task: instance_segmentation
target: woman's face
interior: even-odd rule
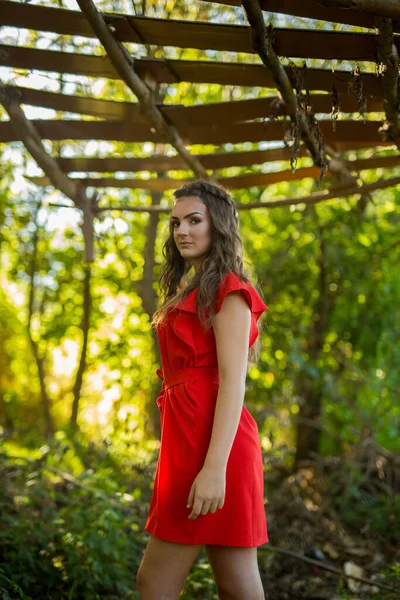
[[[198,271],[212,244],[212,226],[208,208],[197,196],[186,196],[175,200],[170,219],[175,243],[182,257],[192,262],[196,271]]]

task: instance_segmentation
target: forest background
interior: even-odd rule
[[[0,145],[0,260],[0,598],[35,599],[136,598],[134,578],[147,537],[143,533],[159,444],[159,423],[157,407],[159,352],[150,319],[157,305],[157,281],[163,260],[162,249],[168,230],[168,214],[135,213],[122,210],[107,211],[95,223],[96,262],[85,264],[80,212],[57,191],[32,185],[28,178],[42,173],[20,142]],[[266,507],[272,543],[260,550],[260,565],[266,590],[273,590],[272,598],[394,598],[400,582],[399,543],[400,356],[399,319],[400,293],[399,263],[400,189],[392,188],[361,197],[356,196],[308,205],[303,204],[239,211],[247,263],[269,307],[261,327],[262,349],[259,364],[249,370],[245,402],[258,422],[265,466]],[[121,81],[2,67],[1,81],[41,89],[118,100],[136,100]],[[96,3],[102,10],[165,18],[245,24],[243,9],[201,2],[121,1]],[[166,104],[191,105],[274,95],[276,90],[187,83],[157,86],[158,99]],[[2,27],[1,43],[96,55],[105,53],[97,40]],[[174,153],[167,145],[90,142],[45,142],[47,151],[64,156],[145,156]],[[262,199],[303,196],[318,188],[313,178],[300,181],[234,191],[235,201],[243,204]],[[224,52],[129,45],[133,55],[176,58],[258,61],[256,56]],[[115,206],[171,205],[173,194],[109,188],[100,195]],[[184,593],[184,598],[217,598],[211,572],[202,554],[191,574]],[[274,148],[277,143],[193,147],[193,153]],[[269,14],[274,25],[326,28],[328,23]],[[220,177],[276,169],[279,164],[267,163],[248,170],[237,166],[219,171]],[[26,106],[28,118],[53,118],[56,111]],[[76,9],[76,3],[46,0],[45,5]],[[376,180],[382,173],[375,170],[359,177],[365,184]],[[343,576],[348,570],[371,581],[363,583]],[[307,66],[324,67],[324,61],[309,60]],[[297,167],[312,165],[310,158],[301,158]],[[190,172],[176,171],[174,178],[191,177]],[[62,118],[83,118],[77,114],[59,113]],[[342,62],[336,66],[350,70],[355,66]],[[357,31],[356,27],[337,25],[338,29]],[[399,168],[385,171],[388,177],[399,173]],[[363,70],[373,72],[375,65],[363,64]],[[2,121],[8,114],[0,107]]]

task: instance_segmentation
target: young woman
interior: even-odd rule
[[[137,583],[141,600],[174,600],[179,597],[190,569],[204,545],[214,573],[220,599],[263,600],[264,595],[257,563],[257,547],[268,541],[263,492],[263,477],[261,451],[256,422],[243,404],[248,360],[256,360],[259,347],[257,321],[267,307],[251,283],[244,269],[236,208],[232,197],[222,188],[206,182],[195,182],[177,190],[170,220],[170,234],[164,248],[165,264],[159,281],[165,302],[152,319],[158,330],[163,368],[156,373],[163,379],[163,387],[157,401],[161,416],[162,438],[149,515],[145,529],[151,534],[137,577]],[[186,276],[193,266],[194,272],[189,281]]]

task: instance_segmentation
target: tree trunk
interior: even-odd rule
[[[146,241],[144,251],[144,261],[143,276],[139,288],[144,310],[151,319],[157,307],[157,297],[153,287],[155,259],[155,247],[159,218],[159,214],[155,212],[149,214],[149,218],[146,230]],[[160,420],[158,408],[155,401],[160,391],[160,381],[154,372],[149,374],[154,382],[153,391],[150,397],[146,412],[150,416],[146,428],[150,434],[160,438]],[[161,366],[161,358],[157,332],[152,328],[152,334],[157,363]],[[162,192],[152,192],[151,197],[152,205],[158,205],[162,198]]]
[[[45,377],[44,358],[40,356],[37,342],[33,338],[31,332],[31,324],[34,310],[35,292],[35,282],[34,282],[36,270],[39,235],[37,216],[42,204],[41,199],[36,206],[33,216],[33,220],[35,224],[35,230],[32,241],[33,248],[29,271],[30,282],[28,308],[27,334],[29,339],[34,357],[36,362],[40,386],[42,407],[43,413],[45,432],[45,437],[50,437],[55,433],[55,428],[51,412],[51,402],[45,384]]]
[[[3,428],[3,437],[7,438],[11,436],[14,431],[14,424],[11,416],[9,413],[8,406],[4,398],[4,394],[3,390],[0,390],[0,422]]]
[[[76,431],[78,427],[77,423],[83,378],[86,366],[87,353],[90,319],[92,304],[91,289],[90,285],[91,281],[91,269],[90,264],[85,264],[84,292],[83,303],[84,313],[83,311],[82,327],[81,325],[83,335],[81,352],[79,366],[77,371],[75,383],[73,389],[73,401],[70,422],[71,431]]]
[[[308,351],[310,365],[315,368],[316,374],[314,378],[307,372],[301,372],[298,382],[299,392],[302,398],[300,405],[299,418],[297,419],[296,440],[295,469],[299,467],[301,461],[310,459],[313,453],[318,453],[321,431],[317,426],[320,424],[322,400],[322,376],[317,370],[318,359],[322,351],[329,313],[332,305],[327,291],[325,255],[325,246],[322,229],[320,227],[319,232],[320,245],[319,260],[319,277],[318,281],[319,295],[315,308],[315,318],[309,338]]]

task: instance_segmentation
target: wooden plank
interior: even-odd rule
[[[18,94],[18,99],[21,104],[48,108],[61,111],[94,116],[99,118],[123,120],[143,120],[140,114],[138,103],[126,102],[118,102],[82,96],[61,94],[57,93],[18,86],[3,86],[12,89]]]
[[[84,187],[109,188],[107,187],[138,189],[147,189],[153,191],[164,191],[177,188],[187,183],[193,182],[193,179],[171,179],[163,178],[145,179],[135,178],[117,179],[113,177],[99,178],[88,178],[75,178],[71,181],[77,181]],[[294,173],[290,171],[275,172],[266,174],[258,173],[226,178],[218,178],[217,182],[232,189],[263,185],[267,185],[284,181],[295,181],[309,177],[318,178],[321,169],[314,167],[299,169]],[[29,179],[37,185],[46,186],[51,185],[50,180],[46,177],[35,177]]]
[[[177,156],[172,157],[162,156],[151,156],[143,158],[127,157],[88,158],[84,157],[74,158],[67,158],[57,157],[57,162],[62,170],[68,173],[75,172],[96,172],[100,173],[129,172],[136,173],[141,171],[158,172],[167,172],[171,170],[186,170],[186,164]],[[197,155],[196,157],[203,165],[207,169],[215,170],[235,166],[253,166],[278,161],[290,161],[291,148],[280,148],[261,151],[233,152]],[[378,168],[393,168],[400,165],[400,154],[351,161],[351,166],[355,170]],[[347,145],[346,150],[361,149],[358,143],[354,149],[351,142]],[[303,147],[302,156],[308,156]]]
[[[271,97],[237,101],[214,103],[186,107],[169,105],[161,107],[163,114],[177,127],[184,128],[188,125],[195,127],[205,126],[212,127],[243,122],[247,122],[257,119],[263,119],[287,115],[286,107],[278,97]],[[309,97],[315,113],[330,114],[332,110],[332,100],[330,94],[316,94]],[[342,113],[358,113],[358,107],[355,99],[346,94],[340,97],[340,105]],[[383,99],[368,98],[366,112],[384,112]]]
[[[119,76],[114,68],[108,58],[100,56],[93,56],[84,54],[60,52],[0,44],[0,65],[21,69],[31,69],[47,71],[58,73],[68,73],[78,75],[83,75],[93,77],[103,77],[117,80]]]
[[[341,154],[345,152],[352,151],[369,149],[376,148],[390,148],[394,150],[396,149],[392,141],[382,141],[382,139],[374,142],[351,140],[353,141],[349,141],[331,140],[329,143],[332,148],[336,153]]]
[[[0,0],[0,6],[1,24],[21,28],[25,28],[34,30],[54,32],[64,35],[79,35],[85,37],[95,37],[89,23],[81,12],[37,5],[9,0]]]
[[[167,141],[185,161],[192,171],[194,176],[202,180],[211,181],[212,177],[192,155],[183,141],[177,128],[170,124],[157,106],[155,88],[150,88],[138,75],[133,67],[133,61],[122,44],[113,35],[112,31],[108,27],[103,17],[92,0],[77,0],[79,6],[86,17],[107,54],[125,83],[134,94],[139,102],[141,112],[151,128]]]
[[[161,19],[104,13],[106,21],[115,28],[115,34],[119,41],[153,45],[240,52],[254,53],[249,26],[227,25]],[[367,33],[354,33],[311,30],[278,29],[274,30],[274,49],[278,55],[287,57],[369,61],[376,61],[375,35]],[[0,0],[0,13],[2,17],[2,25],[7,25],[71,35],[80,35],[95,37],[93,32],[82,13],[68,10],[29,4],[16,3],[9,0]],[[395,43],[400,52],[400,40],[396,38]]]
[[[214,123],[232,123],[276,116],[286,115],[286,107],[278,97],[273,97],[204,104],[192,106],[174,105],[157,105],[164,116],[170,122],[177,127],[184,126],[188,124],[195,126],[206,125]],[[90,97],[61,94],[18,86],[4,86],[18,93],[19,102],[23,104],[48,108],[56,110],[89,115],[106,119],[144,121],[138,103],[109,101]],[[331,94],[316,94],[309,97],[315,113],[330,113],[332,109]],[[348,95],[343,95],[340,100],[342,112],[355,113],[358,109],[356,101]],[[383,111],[383,99],[369,98],[367,104],[367,112],[378,112]]]
[[[230,189],[242,189],[251,187],[264,186],[284,182],[296,181],[308,178],[318,178],[321,170],[317,167],[298,168],[294,173],[290,170],[286,170],[268,173],[255,173],[229,177],[217,178],[218,183]],[[72,179],[84,187],[109,188],[147,189],[151,191],[164,191],[177,188],[185,184],[194,181],[193,179],[185,179],[155,178],[151,179],[131,178],[117,179],[113,177],[103,177],[99,178],[87,177],[81,177]],[[378,157],[374,159],[366,159],[347,162],[351,171],[355,171],[388,167],[400,166],[400,156]],[[51,185],[50,180],[46,177],[35,177],[29,179],[37,185],[46,186]]]
[[[260,5],[263,11],[319,20],[336,23],[346,24],[371,29],[375,29],[373,15],[369,13],[348,9],[335,8],[321,5],[321,3],[313,0],[260,0]],[[208,0],[209,2],[233,6],[241,6],[241,0]],[[394,31],[400,32],[400,21],[394,21]]]
[[[87,140],[91,139],[113,141],[166,143],[166,139],[161,135],[152,131],[146,124],[121,121],[48,120],[36,120],[32,122],[42,139],[61,140]],[[186,144],[212,144],[254,142],[281,140],[289,135],[291,130],[289,123],[267,121],[263,123],[242,123],[229,126],[216,126],[207,128],[189,126],[180,132]],[[347,142],[352,141],[367,142],[373,145],[382,140],[378,130],[383,124],[379,121],[352,121],[346,120],[338,121],[334,132],[331,120],[320,120],[319,123],[325,142]],[[11,142],[19,140],[9,122],[0,122],[0,142]]]
[[[185,170],[187,165],[177,156],[170,157],[166,156],[150,156],[141,158],[129,157],[87,158],[83,157],[77,158],[66,158],[58,157],[57,161],[61,169],[67,172],[85,171],[90,172],[106,172],[111,173],[116,171],[135,172],[143,171],[166,172],[172,170]],[[204,167],[212,170],[235,166],[251,166],[268,162],[290,160],[291,148],[279,148],[260,151],[233,152],[195,155],[201,161]],[[306,155],[303,148],[302,155]]]
[[[191,61],[152,59],[135,59],[135,67],[138,73],[142,78],[148,72],[160,83],[172,84],[181,82],[198,83],[204,83],[250,87],[276,88],[275,83],[264,65],[247,63],[226,63],[211,61]],[[21,69],[34,70],[40,70],[114,79],[119,79],[118,75],[107,57],[86,55],[18,47],[0,44],[0,65]],[[352,79],[351,73],[347,71],[334,71],[327,69],[307,69],[305,76],[305,86],[312,91],[326,91],[331,92],[334,84],[339,93],[347,94],[348,86]],[[363,73],[362,78],[365,96],[382,97],[381,80],[373,74],[369,73]],[[291,68],[286,68],[289,77],[293,82],[293,74]]]
[[[400,167],[400,153],[395,155],[384,156],[380,156],[369,158],[363,158],[357,159],[348,163],[352,166],[352,170],[360,171],[364,170],[386,168],[384,169],[395,168]]]

